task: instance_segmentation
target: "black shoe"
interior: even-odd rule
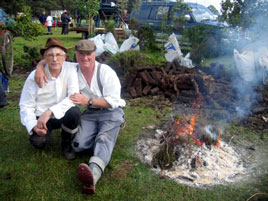
[[[76,158],[76,152],[75,152],[70,144],[67,144],[63,145],[63,153],[64,155],[67,160],[72,160]]]

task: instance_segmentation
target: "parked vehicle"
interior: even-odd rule
[[[176,2],[169,2],[157,1],[149,2],[143,1],[139,9],[131,13],[130,19],[135,19],[137,24],[141,26],[149,26],[154,30],[156,34],[162,34],[167,32],[167,30],[163,30],[162,25],[164,21],[163,19],[166,18],[166,26],[170,31],[175,33],[178,39],[182,36],[183,32],[182,30],[201,25],[204,25],[213,28],[212,30],[215,32],[219,31],[222,28],[228,25],[221,23],[217,20],[217,16],[216,16],[206,7],[200,4],[195,3],[191,3],[185,2],[185,3],[189,8],[189,12],[186,6],[184,7],[176,8]],[[177,23],[174,19],[182,18],[186,19],[184,23]]]

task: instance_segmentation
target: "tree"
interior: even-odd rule
[[[37,16],[44,11],[49,12],[52,10],[62,10],[66,9],[71,12],[72,14],[75,8],[75,1],[71,0],[45,0],[47,1],[39,0],[2,0],[1,3],[1,8],[3,8],[8,14],[16,16],[17,12],[21,12],[24,6],[28,6],[35,9],[32,10],[32,16]]]
[[[32,19],[31,8],[28,6],[24,6],[22,10],[24,14],[18,18],[16,19],[15,23],[9,26],[5,27],[12,33],[13,37],[17,37],[21,36],[22,37],[26,40],[31,40],[42,34],[43,32],[42,28],[37,24],[33,23],[32,24]]]
[[[247,23],[247,19],[243,19],[244,13],[245,12],[244,7],[244,2],[241,0],[233,0],[235,1],[227,0],[223,0],[221,4],[222,8],[221,10],[222,12],[222,19],[224,20],[234,27],[239,25],[241,26],[245,26]]]
[[[85,18],[89,18],[89,23],[88,30],[89,34],[92,34],[94,30],[93,29],[93,19],[97,14],[98,16],[98,11],[100,8],[100,0],[76,0],[76,4],[78,12]]]
[[[267,38],[266,34],[268,30],[268,11],[267,13],[268,7],[268,1],[266,0],[258,0],[254,1],[250,0],[232,0],[234,1],[227,0],[223,0],[222,3],[222,18],[234,27],[237,26],[250,30],[256,38]]]

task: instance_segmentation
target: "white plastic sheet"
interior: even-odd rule
[[[102,54],[105,50],[104,47],[104,43],[101,35],[99,34],[94,37],[89,39],[90,40],[91,40],[95,43],[96,47],[96,56],[98,56]]]
[[[190,58],[190,53],[189,53],[184,57],[180,57],[179,62],[182,66],[189,68],[193,68],[196,67],[192,64],[192,60]]]
[[[239,53],[235,48],[234,51],[234,59],[237,70],[241,78],[245,81],[250,82],[254,82],[257,80],[257,76],[255,66],[255,61],[254,52],[251,50],[246,50],[241,53]]]
[[[263,84],[267,84],[268,82],[268,51],[266,47],[263,47],[262,49],[261,47],[257,53],[258,56],[257,56],[256,60],[259,77],[262,79]]]
[[[105,35],[105,39],[104,48],[107,52],[113,53],[111,54],[116,54],[119,50],[119,48],[117,42],[114,37],[112,33],[110,32],[109,32]]]
[[[120,47],[119,52],[122,52],[130,50],[140,50],[139,45],[137,45],[139,41],[139,39],[133,36],[130,36],[129,38],[124,41]]]
[[[169,36],[168,41],[168,42],[164,45],[165,49],[167,52],[165,55],[165,57],[168,62],[172,62],[174,59],[178,59],[179,58],[183,55],[180,48],[178,41],[174,33],[173,33]]]

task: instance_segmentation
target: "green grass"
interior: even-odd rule
[[[161,178],[153,172],[136,157],[135,144],[140,137],[148,135],[152,131],[143,128],[149,125],[159,125],[162,120],[169,117],[170,103],[159,97],[150,97],[127,101],[127,106],[125,109],[125,116],[127,124],[125,129],[121,130],[110,162],[105,171],[96,188],[96,194],[90,196],[81,193],[82,185],[78,180],[76,174],[76,168],[82,162],[87,163],[91,154],[87,152],[78,155],[77,159],[70,161],[65,160],[61,151],[60,144],[60,131],[53,132],[52,140],[48,149],[43,151],[36,150],[29,142],[29,137],[25,128],[20,124],[18,103],[21,89],[25,79],[25,75],[19,75],[15,74],[10,81],[10,88],[11,92],[7,94],[8,106],[0,109],[0,200],[9,201],[9,200],[24,201],[37,201],[41,200],[48,201],[56,200],[69,201],[95,200],[102,201],[110,200],[115,201],[213,201],[245,201],[252,195],[256,193],[268,193],[268,185],[267,162],[263,168],[263,175],[256,176],[255,180],[245,181],[227,186],[218,186],[208,189],[193,188],[178,184],[166,178]],[[268,134],[265,132],[265,139],[259,142],[258,133],[249,130],[236,125],[232,125],[227,128],[226,132],[237,137],[241,135],[243,139],[260,145],[264,154],[267,159],[267,150]],[[67,46],[72,46],[76,41],[80,39],[80,35],[73,33],[67,36],[58,35],[63,38],[63,42]],[[22,45],[26,43],[44,46],[47,36],[42,36],[36,41],[30,43],[21,39],[15,39],[15,47],[18,47],[17,40]],[[262,200],[268,197],[258,196]]]

